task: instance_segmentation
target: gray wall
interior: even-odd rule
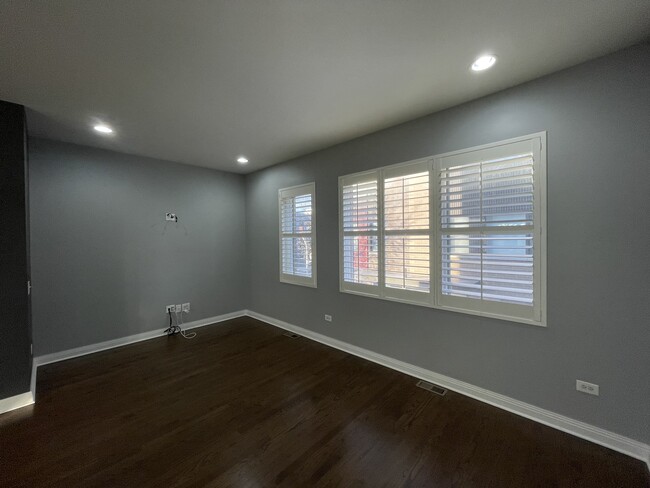
[[[441,373],[645,442],[650,442],[650,257],[650,167],[648,163],[650,124],[650,47],[646,44],[420,119],[321,151],[247,176],[247,232],[251,287],[248,309]],[[339,293],[338,270],[337,176],[531,133],[548,130],[548,328],[543,328]],[[311,181],[317,182],[318,289],[312,289],[278,282],[277,189]],[[575,392],[576,378],[600,384],[600,398]],[[331,326],[322,320],[325,312],[335,316]]]
[[[29,143],[33,302],[33,337],[36,356],[167,327],[164,305],[191,301],[191,314],[187,320],[197,320],[245,308],[247,288],[245,249],[244,178],[239,175],[39,139],[31,139]],[[165,223],[166,211],[178,213],[179,223]]]

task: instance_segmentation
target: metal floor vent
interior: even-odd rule
[[[301,337],[297,334],[293,333],[287,331],[282,334],[285,336],[294,339]]]
[[[415,385],[418,387],[442,396],[446,394],[447,390],[446,389],[434,384],[421,380]]]

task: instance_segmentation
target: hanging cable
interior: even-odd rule
[[[181,335],[183,335],[184,338],[188,339],[192,339],[197,336],[196,332],[187,332],[183,330],[183,329],[179,327]],[[181,320],[181,325],[184,325],[183,317],[183,313],[186,313],[182,310],[181,309],[180,322]]]
[[[169,326],[164,332],[169,336],[180,334],[186,339],[192,339],[197,336],[196,332],[187,332],[182,329],[181,325],[183,325],[183,311],[180,312],[180,320],[178,313],[174,309],[175,323],[174,325],[174,320],[172,318],[172,309],[168,310],[169,320]]]
[[[168,310],[169,320],[169,326],[164,332],[169,336],[171,336],[176,334],[180,332],[180,327],[177,327],[179,326],[173,324],[171,310]]]

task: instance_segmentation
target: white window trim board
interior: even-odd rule
[[[546,230],[547,218],[547,173],[546,130],[536,133],[408,161],[366,171],[339,176],[338,181],[339,216],[339,292],[346,293],[449,311],[531,325],[547,327],[547,234]],[[437,161],[441,159],[488,149],[496,149],[500,147],[534,139],[539,139],[539,161],[534,162],[539,175],[535,174],[535,222],[537,231],[532,232],[539,242],[539,252],[534,253],[538,294],[539,319],[510,315],[514,311],[520,310],[517,305],[500,307],[505,311],[497,312],[468,308],[459,303],[445,305],[441,304],[440,271],[441,247],[435,243],[440,236],[439,225],[439,216]],[[414,291],[394,296],[387,296],[383,282],[383,254],[379,255],[379,286],[350,283],[344,280],[343,229],[343,186],[376,179],[378,187],[378,237],[381,243],[384,236],[383,221],[383,179],[417,172],[420,167],[429,169],[430,174],[429,193],[430,211],[430,267],[431,286],[429,294]]]
[[[317,210],[316,201],[316,186],[314,182],[278,189],[278,245],[279,267],[278,271],[279,275],[279,281],[283,283],[308,287],[317,288],[317,236],[316,227],[317,223],[316,214]],[[306,277],[283,273],[283,265],[282,242],[283,237],[282,226],[282,198],[293,197],[306,194],[311,194],[312,198],[311,232],[303,235],[311,237],[312,253],[312,277]]]
[[[386,234],[382,224],[384,215],[383,203],[384,183],[384,178],[392,178],[429,170],[432,160],[430,156],[370,170],[338,177],[339,220],[339,291],[341,292],[403,303],[431,306],[433,305],[430,294],[421,293],[416,291],[393,289],[383,286],[378,286],[347,282],[344,280],[343,227],[343,187],[371,180],[377,180],[378,205],[377,210],[377,232],[370,233],[377,236],[379,244],[379,258],[378,280],[380,284],[385,282],[384,258],[384,239]],[[404,231],[405,234],[419,234],[420,230],[415,231]],[[360,232],[353,235],[368,235],[368,233]],[[391,234],[396,232],[391,230]]]
[[[339,242],[339,291],[373,298],[377,297],[379,286],[370,285],[359,283],[349,283],[344,281],[344,239],[343,214],[343,184],[352,185],[377,180],[378,205],[377,212],[377,231],[362,231],[353,235],[361,235],[376,236],[379,241],[382,237],[379,223],[381,220],[382,214],[379,206],[381,191],[381,186],[379,182],[379,174],[378,170],[371,170],[338,177],[339,234],[338,238]],[[381,283],[381,268],[378,271],[378,279]]]

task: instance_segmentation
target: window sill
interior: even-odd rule
[[[285,278],[281,275],[279,281],[282,283],[293,285],[301,286],[311,288],[317,288],[317,282],[313,279],[309,278],[304,280],[304,281],[300,279],[296,279],[296,277],[289,278]]]
[[[420,301],[388,297],[382,297],[375,294],[349,290],[340,287],[339,291],[342,293],[361,296],[385,301],[401,303],[446,311],[495,319],[504,321],[520,323],[540,327],[547,327],[547,322],[543,319],[539,321],[532,319],[485,312],[441,305],[435,305],[431,303],[424,303]],[[544,317],[545,313],[541,315]]]

